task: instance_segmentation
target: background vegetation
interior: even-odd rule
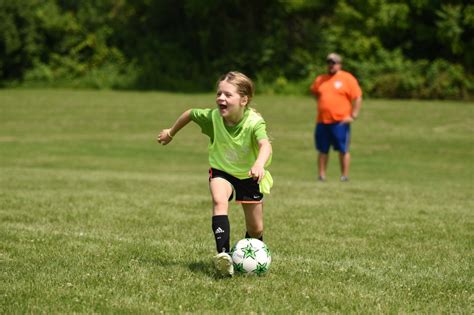
[[[174,313],[363,314],[472,314],[474,221],[472,121],[474,106],[463,102],[368,100],[358,121],[353,126],[353,162],[351,182],[339,183],[337,155],[332,154],[327,183],[317,183],[315,153],[312,142],[313,115],[307,114],[314,107],[309,97],[293,96],[256,96],[255,105],[265,118],[273,140],[274,154],[271,170],[276,184],[265,204],[266,242],[274,253],[269,275],[260,278],[217,279],[211,261],[215,248],[210,224],[211,202],[207,185],[207,139],[195,124],[188,125],[166,148],[155,143],[154,136],[192,104],[203,107],[213,103],[213,94],[181,94],[102,91],[34,90],[0,90],[0,314],[136,313],[141,314]],[[232,243],[244,236],[244,220],[241,208],[232,202],[230,212]]]
[[[0,86],[56,86],[132,89],[151,89],[185,91],[210,91],[218,74],[235,68],[248,74],[258,82],[259,92],[276,93],[306,93],[310,82],[316,74],[325,71],[324,59],[328,52],[337,51],[345,57],[345,67],[358,77],[367,95],[377,97],[471,99],[474,89],[474,6],[471,1],[407,0],[396,1],[384,0],[295,0],[291,1],[275,0],[248,1],[244,0],[133,0],[26,0],[18,1],[0,0]]]

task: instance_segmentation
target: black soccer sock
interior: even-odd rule
[[[245,237],[246,238],[253,238],[248,234],[250,233],[246,232]],[[258,239],[263,242],[263,235],[261,235]]]
[[[227,215],[217,215],[212,217],[212,228],[215,238],[216,244],[216,248],[218,253],[225,252],[230,252],[230,225],[229,220]]]

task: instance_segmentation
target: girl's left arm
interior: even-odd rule
[[[256,181],[257,180],[259,184],[260,182],[263,178],[265,174],[265,170],[264,167],[266,163],[270,157],[272,153],[272,147],[270,141],[267,139],[263,139],[258,141],[259,148],[259,152],[256,160],[254,164],[251,168],[249,172],[249,176],[253,177]]]

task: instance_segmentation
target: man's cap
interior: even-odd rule
[[[339,64],[342,62],[342,57],[339,55],[335,53],[331,53],[327,56],[326,61],[332,61]]]

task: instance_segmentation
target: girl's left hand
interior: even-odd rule
[[[258,165],[253,165],[248,174],[250,176],[259,183],[263,178],[265,174],[265,171],[263,167]]]

